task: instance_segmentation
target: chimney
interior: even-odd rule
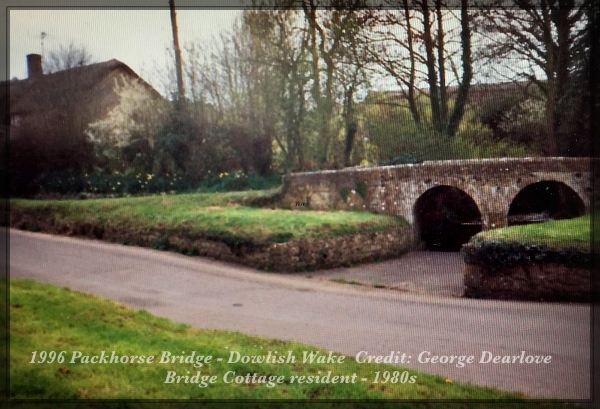
[[[39,77],[43,75],[42,64],[42,56],[39,54],[30,54],[26,56],[27,58],[28,74],[28,78],[34,78]]]

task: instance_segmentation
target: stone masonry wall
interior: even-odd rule
[[[205,256],[218,260],[232,262],[268,271],[286,272],[307,271],[330,268],[400,256],[414,248],[414,241],[410,226],[386,231],[329,237],[293,240],[281,243],[230,243],[208,238],[198,233],[191,232],[185,228],[169,229],[159,226],[142,229],[132,229],[128,226],[104,224],[96,225],[89,223],[69,223],[57,222],[44,213],[19,209],[10,209],[10,227],[25,230],[55,234],[82,237],[145,247],[150,247],[180,252],[185,254]]]
[[[525,262],[509,267],[503,268],[491,276],[482,265],[465,264],[464,275],[465,297],[475,298],[517,300],[577,302],[589,302],[592,296],[591,269],[585,268],[574,268],[558,263],[542,262]]]

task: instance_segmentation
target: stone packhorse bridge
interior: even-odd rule
[[[590,158],[502,158],[498,159],[458,160],[425,162],[418,164],[363,168],[351,168],[335,171],[323,171],[308,173],[295,173],[285,177],[281,203],[286,207],[318,209],[358,209],[401,216],[414,225],[416,237],[424,241],[429,249],[456,250],[474,234],[482,230],[546,220],[577,217],[589,212],[591,191]]]

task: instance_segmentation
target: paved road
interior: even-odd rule
[[[10,230],[10,273],[12,277],[30,278],[100,295],[197,327],[219,328],[287,340],[296,340],[353,356],[363,350],[374,355],[387,355],[393,350],[411,356],[408,367],[449,377],[455,380],[523,392],[534,396],[570,399],[590,399],[590,307],[583,305],[523,303],[474,300],[428,296],[364,286],[353,286],[299,276],[270,274],[204,259],[105,243]],[[518,355],[523,351],[532,355],[552,356],[550,364],[477,364],[483,351],[492,351],[494,355]],[[439,355],[474,355],[476,363],[460,368],[452,365],[418,363],[417,357],[423,350]]]
[[[441,252],[419,251],[406,254],[401,257],[378,263],[371,263],[349,268],[340,268],[311,272],[310,276],[320,279],[332,280],[343,279],[347,281],[354,281],[366,285],[377,285],[417,294],[423,294],[450,297],[460,297],[464,294],[463,275],[464,262],[459,252]]]

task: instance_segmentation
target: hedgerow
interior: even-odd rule
[[[218,175],[210,175],[198,182],[190,176],[174,174],[158,175],[150,173],[127,173],[98,171],[93,173],[88,173],[70,170],[56,172],[44,173],[35,179],[34,184],[37,192],[43,194],[75,195],[83,193],[105,196],[110,195],[118,196],[152,194],[166,192],[177,193],[188,192],[196,190],[204,192],[218,192],[268,189],[279,185],[281,181],[281,175],[263,177],[252,172],[246,174],[241,171],[225,172]]]
[[[591,268],[592,262],[592,254],[584,251],[580,249],[568,247],[564,248],[557,248],[551,247],[545,244],[525,243],[520,242],[496,240],[486,240],[476,237],[467,244],[462,247],[461,251],[465,263],[481,266],[489,274],[493,276],[501,269],[513,267],[521,263],[532,262],[559,263],[571,268]]]

